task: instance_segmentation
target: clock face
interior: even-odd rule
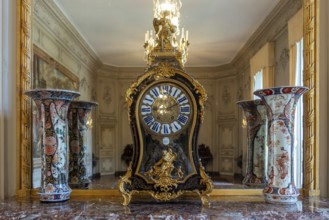
[[[177,85],[172,83],[159,83],[150,87],[144,94],[140,102],[140,116],[141,120],[144,125],[150,132],[161,135],[170,135],[177,134],[181,132],[189,125],[192,114],[191,100],[189,95],[184,89]]]

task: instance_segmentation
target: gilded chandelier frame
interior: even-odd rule
[[[16,98],[18,103],[17,112],[17,147],[17,195],[20,196],[30,195],[32,187],[32,182],[31,143],[31,100],[22,93],[32,88],[32,0],[17,0],[17,88],[18,94]],[[318,111],[319,106],[317,86],[319,78],[319,71],[317,67],[317,58],[318,15],[317,13],[319,0],[304,0],[303,4],[304,24],[304,83],[310,90],[304,97],[305,120],[304,125],[304,172],[303,181],[304,185],[303,189],[305,195],[319,195],[319,138],[317,133]],[[235,195],[237,190],[227,190],[226,195],[230,194]],[[101,195],[105,190],[99,190]],[[115,191],[110,194],[119,194]],[[87,194],[85,191],[80,194]],[[76,195],[81,193],[76,191]],[[93,195],[98,195],[94,191]]]

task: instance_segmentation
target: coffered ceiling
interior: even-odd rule
[[[152,29],[153,11],[153,1],[147,0],[54,0],[104,64],[121,67],[141,67],[145,66],[143,45],[144,41],[145,32]],[[188,60],[185,66],[216,66],[228,63],[231,61],[262,22],[278,3],[281,0],[182,0],[180,26],[189,31],[189,39],[190,43]]]

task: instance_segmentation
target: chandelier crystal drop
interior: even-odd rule
[[[153,24],[154,30],[148,31],[145,34],[145,41],[144,45],[145,51],[145,59],[148,65],[152,64],[156,57],[175,57],[181,66],[183,67],[187,60],[189,42],[188,41],[188,31],[184,31],[184,27],[180,30],[179,26],[180,10],[182,4],[180,0],[153,0],[154,4],[154,13]]]

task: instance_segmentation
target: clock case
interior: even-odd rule
[[[133,194],[142,192],[146,192],[156,199],[163,201],[168,201],[176,198],[187,192],[197,193],[200,197],[203,205],[209,204],[208,197],[213,187],[213,183],[209,176],[205,173],[205,170],[201,163],[198,153],[197,145],[199,130],[204,118],[204,105],[207,98],[206,92],[200,83],[184,71],[181,65],[168,57],[164,58],[160,58],[145,70],[145,73],[138,78],[130,87],[126,93],[126,101],[128,105],[128,116],[133,138],[133,156],[126,173],[118,182],[119,189],[124,199],[123,205],[128,205]],[[169,175],[156,174],[155,172],[147,177],[147,170],[141,171],[141,163],[145,163],[145,154],[147,145],[151,144],[156,148],[162,149],[163,157],[153,158],[154,161],[159,163],[165,156],[165,152],[168,153],[169,146],[164,145],[161,141],[161,136],[148,132],[140,120],[139,112],[138,108],[140,108],[139,103],[146,90],[152,85],[158,83],[175,83],[179,86],[185,87],[192,100],[193,109],[190,122],[186,129],[182,132],[171,137],[175,143],[184,148],[188,161],[192,169],[181,178],[169,171]],[[173,169],[179,170],[172,161]],[[174,150],[176,157],[178,152]],[[162,173],[167,172],[163,169]]]

